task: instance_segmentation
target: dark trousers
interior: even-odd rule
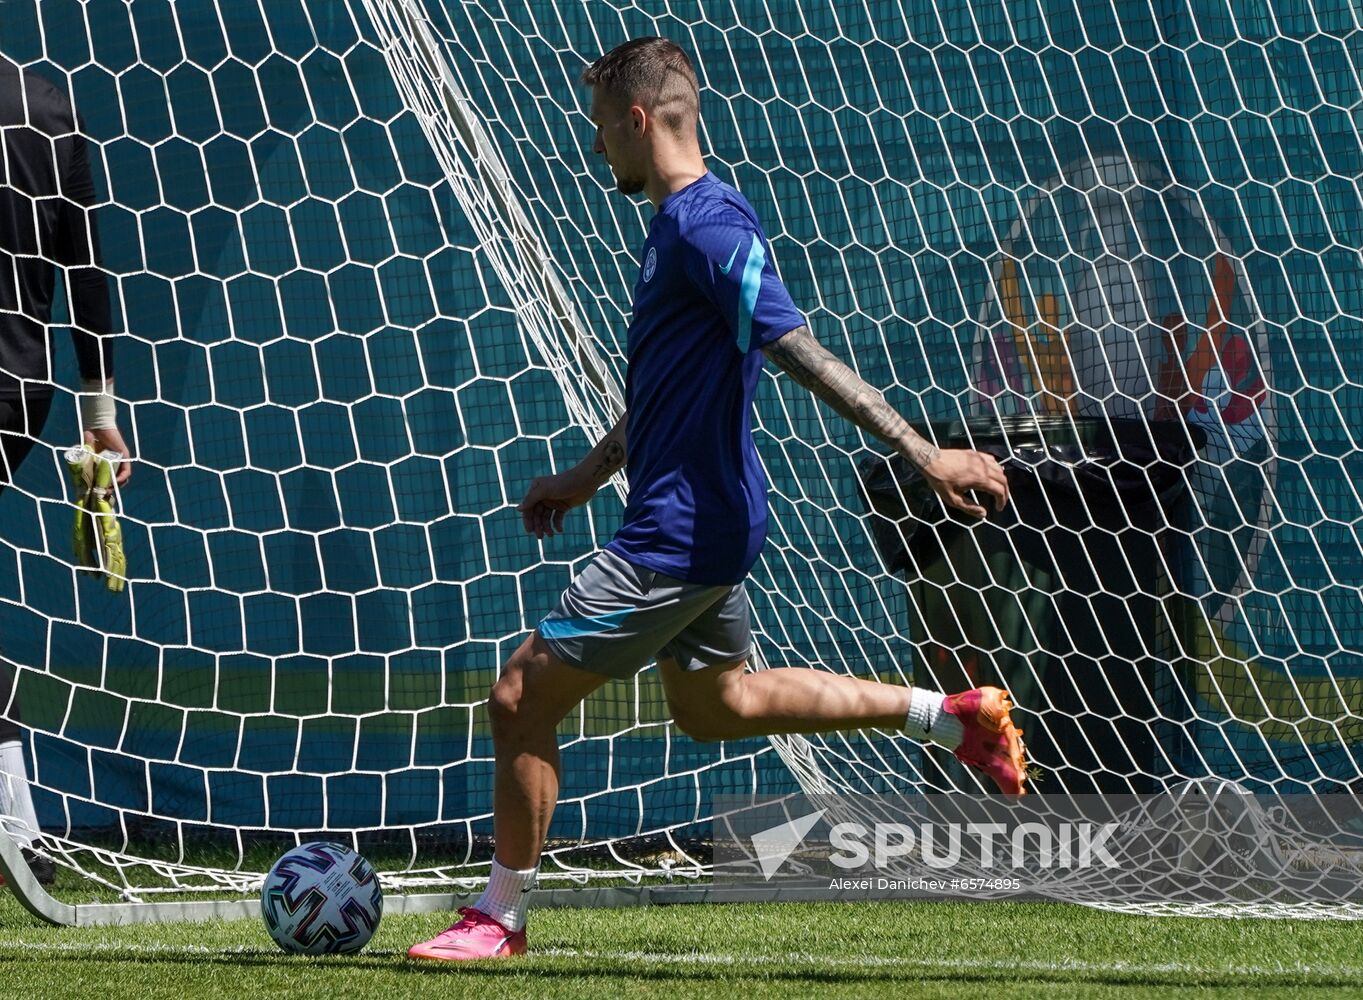
[[[28,394],[24,398],[0,399],[0,492],[12,479],[14,474],[35,443],[46,421],[52,398],[50,394]],[[17,694],[13,689],[13,672],[9,664],[0,656],[0,743],[9,742],[20,738],[20,711]]]

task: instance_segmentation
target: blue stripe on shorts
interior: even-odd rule
[[[596,617],[583,617],[552,619],[547,618],[539,624],[538,629],[541,635],[548,639],[562,639],[600,634],[618,627],[636,609],[627,608]]]

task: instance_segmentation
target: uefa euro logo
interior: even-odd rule
[[[656,247],[650,247],[646,259],[643,271],[643,279],[645,283],[649,282],[656,272],[657,264],[657,256]]]

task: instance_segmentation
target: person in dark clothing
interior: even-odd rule
[[[102,272],[94,209],[96,199],[86,143],[66,94],[44,78],[0,56],[0,491],[7,485],[42,431],[54,393],[51,315],[58,270],[63,274],[72,320],[70,330],[80,370],[79,410],[84,439],[94,450],[111,450],[127,459],[129,452],[116,423],[113,384],[111,311],[106,278]],[[29,792],[22,749],[19,708],[12,668],[0,657],[0,815],[13,838],[28,850],[40,832]],[[52,862],[26,850],[26,857],[40,881],[51,882]],[[126,483],[132,469],[127,461],[119,463],[118,484]]]

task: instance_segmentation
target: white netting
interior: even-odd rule
[[[141,466],[125,503],[132,585],[120,599],[74,581],[57,464],[39,452],[4,497],[8,575],[0,631],[33,736],[41,813],[73,849],[172,856],[171,880],[248,883],[258,837],[349,830],[425,880],[477,874],[490,799],[490,743],[479,704],[499,663],[616,523],[615,494],[543,549],[522,535],[513,507],[530,475],[575,460],[618,411],[624,325],[647,211],[615,195],[593,154],[577,77],[586,61],[632,34],[667,34],[694,54],[701,75],[704,142],[713,170],[742,189],[765,222],[778,268],[820,338],[937,438],[995,450],[1012,469],[1016,502],[1010,517],[967,531],[789,378],[768,376],[758,394],[758,445],[772,481],[773,535],[751,585],[763,660],[948,688],[1002,681],[1013,690],[1047,791],[1149,791],[1208,776],[1273,790],[1348,791],[1360,778],[1359,416],[1360,283],[1358,21],[1350,6],[1210,3],[934,3],[629,5],[358,0],[351,4],[7,4],[4,49],[68,87],[93,139],[106,256],[127,330],[117,363]],[[974,786],[974,778],[898,737],[873,733],[776,741],[782,760],[757,744],[705,747],[675,736],[650,673],[596,697],[566,729],[564,797],[552,835],[617,851],[622,838],[648,833],[671,859],[716,792],[791,789],[868,791]],[[47,437],[65,443],[70,411],[60,405]],[[138,868],[87,864],[121,885]]]

